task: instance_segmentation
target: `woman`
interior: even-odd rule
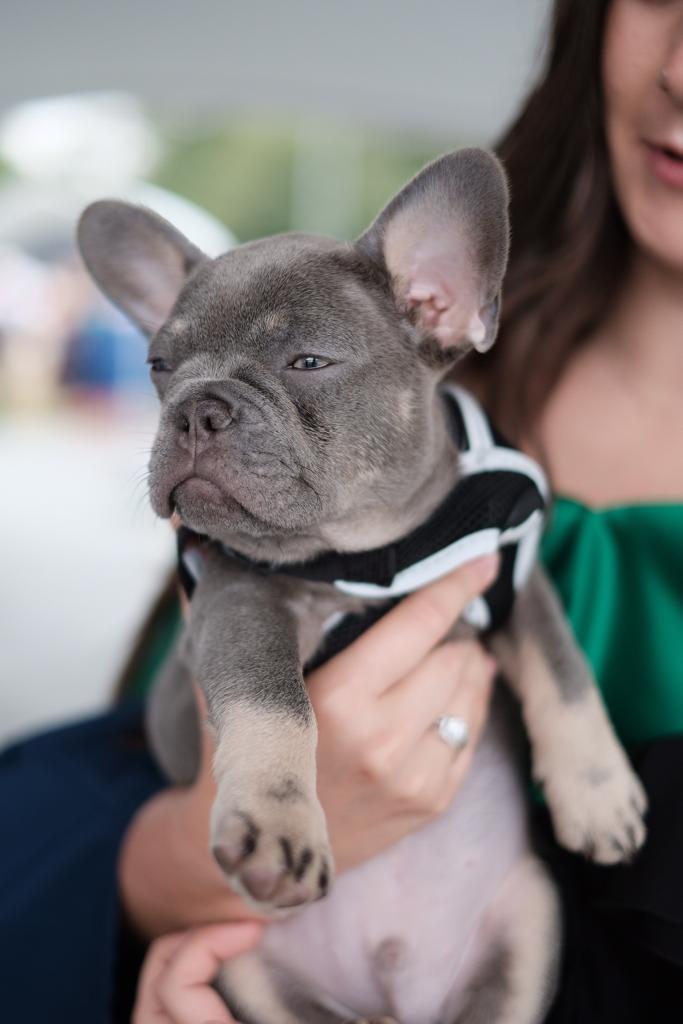
[[[564,889],[567,933],[564,975],[550,1021],[641,1021],[654,1012],[658,1021],[683,1019],[683,908],[677,874],[683,849],[681,779],[683,768],[683,544],[683,48],[682,0],[616,0],[579,4],[572,0],[556,0],[547,72],[499,148],[511,179],[513,246],[500,339],[491,353],[468,368],[472,381],[501,425],[547,466],[558,498],[544,550],[545,562],[560,588],[579,639],[591,659],[622,741],[631,745],[651,795],[650,843],[633,869],[586,869],[546,845]],[[184,1019],[170,996],[168,1016],[147,1017],[145,1000],[162,999],[169,985],[210,980],[213,960],[195,963],[196,956],[238,938],[230,931],[188,933],[162,968],[156,947],[149,958],[136,1022]],[[332,678],[353,677],[355,652],[349,649],[344,666],[331,665],[311,685],[312,696]],[[464,713],[456,683],[452,707]],[[211,1016],[227,1022],[225,1010],[216,1005]],[[387,651],[391,651],[391,624],[385,622]],[[350,725],[339,721],[331,731],[342,734]],[[425,675],[435,669],[433,654],[424,665]]]
[[[683,731],[683,703],[675,691],[675,623],[683,624],[672,597],[683,579],[679,537],[683,522],[683,464],[673,438],[682,436],[683,198],[673,154],[683,123],[683,2],[558,0],[547,75],[501,147],[512,180],[514,241],[502,336],[487,361],[471,366],[472,381],[508,431],[546,462],[560,498],[546,544],[545,557],[567,601],[579,638],[593,659],[617,726],[627,743]],[[59,937],[73,920],[87,921],[83,897],[67,857],[58,892],[48,883],[41,904],[46,927],[22,946],[22,873],[17,871],[11,895],[13,938],[8,960],[25,996],[15,1017],[104,1021],[113,973],[114,939],[103,949],[101,934],[115,935],[121,905],[129,926],[119,929],[117,993],[136,954],[136,934],[146,938],[201,926],[153,945],[142,977],[134,1024],[230,1019],[207,987],[217,961],[257,941],[258,925],[220,925],[249,916],[207,855],[208,809],[213,795],[206,750],[198,782],[188,790],[164,790],[142,749],[120,749],[121,731],[137,724],[137,713],[125,710],[59,740],[61,783],[72,763],[64,751],[82,746],[73,771],[91,763],[93,821],[115,777],[118,798],[106,810],[108,833],[96,825],[85,871],[98,863],[106,899],[93,906],[92,956],[82,942],[79,1006],[62,990],[73,952]],[[472,565],[408,599],[308,681],[320,726],[320,793],[329,817],[337,863],[343,871],[429,820],[454,795],[470,761],[472,745],[451,762],[430,727],[433,705],[469,720],[474,743],[485,715],[493,667],[478,647],[438,643],[470,596],[486,587],[486,567]],[[551,1021],[642,1021],[659,992],[680,987],[679,939],[682,919],[670,886],[664,891],[671,929],[655,928],[662,902],[647,882],[665,875],[661,859],[648,863],[649,848],[635,870],[646,867],[639,903],[620,871],[582,871],[547,845],[568,899],[566,971]],[[640,763],[653,801],[651,831],[683,850],[673,819],[678,794],[661,785],[682,761],[678,740],[659,740]],[[42,739],[11,753],[10,772],[31,760]],[[22,964],[23,949],[39,955],[41,986],[31,985],[36,967]],[[406,727],[417,713],[425,717],[418,735]],[[109,881],[117,870],[120,902]],[[49,797],[44,797],[39,813],[49,816]],[[22,827],[21,815],[12,813],[12,829]]]

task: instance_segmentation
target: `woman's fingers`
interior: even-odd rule
[[[216,1024],[230,1024],[233,1020],[222,1001],[211,985],[223,961],[253,947],[260,936],[261,928],[252,922],[226,925],[211,925],[195,929],[183,935],[166,936],[153,944],[147,956],[140,980],[136,1005],[132,1020],[134,1024],[199,1024],[210,1021]]]
[[[435,816],[443,812],[450,803],[466,775],[475,749],[487,719],[495,672],[486,655],[480,658],[473,656],[464,664],[462,673],[448,702],[440,707],[436,714],[422,717],[423,731],[396,774],[395,783],[398,791],[406,794],[408,802],[412,802],[414,812],[419,815]],[[439,735],[436,722],[439,715],[450,715],[464,719],[468,728],[468,737],[465,746],[459,749],[452,748]]]
[[[436,714],[426,721],[425,738],[430,739],[451,754],[451,759],[459,754],[461,750],[475,748],[488,717],[488,712],[497,668],[496,661],[482,650],[472,654],[465,664],[450,699]],[[437,719],[442,716],[452,716],[464,719],[467,725],[468,734],[465,746],[461,748],[453,748],[440,736],[436,725]]]
[[[345,680],[351,676],[362,677],[364,685],[378,695],[419,664],[429,650],[442,640],[472,598],[484,590],[497,574],[499,559],[496,554],[477,559],[404,599],[329,664],[324,677],[326,685],[333,685],[337,676]]]
[[[385,801],[393,801],[394,811],[416,821],[428,820],[445,810],[463,779],[487,717],[496,664],[475,642],[444,644],[432,652],[414,672],[386,692],[376,702],[380,715],[375,732],[367,738],[359,757],[366,783],[386,787]],[[440,715],[452,715],[465,720],[468,726],[468,743],[461,749],[453,749],[439,735],[436,723]]]
[[[177,948],[170,961],[157,983],[157,992],[160,1002],[173,1024],[198,1024],[205,1021],[213,1020],[222,1024],[229,1024],[232,1020],[222,1000],[210,986],[225,959],[242,951],[254,943],[244,943],[244,930],[251,940],[258,933],[254,925],[233,925],[229,926],[209,926],[190,933]]]
[[[391,729],[401,731],[405,739],[406,745],[417,741],[439,715],[445,714],[453,702],[462,701],[464,689],[473,687],[487,694],[490,690],[496,667],[494,659],[488,655],[479,643],[472,641],[456,641],[442,644],[429,653],[417,668],[387,690],[381,697],[382,713]]]
[[[440,737],[436,723],[427,728],[425,737],[446,750],[450,755],[450,760],[446,762],[447,771],[459,760],[469,761],[477,745],[488,718],[495,674],[495,667],[485,679],[478,672],[465,679],[462,687],[442,713],[463,719],[467,725],[467,740],[463,747],[453,749]]]
[[[185,933],[180,932],[167,935],[153,942],[148,951],[138,981],[137,996],[132,1018],[132,1024],[165,1024],[169,1019],[159,1000],[156,983],[168,967],[173,954],[184,938]]]

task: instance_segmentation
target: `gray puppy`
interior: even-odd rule
[[[365,602],[324,582],[257,572],[220,548],[275,566],[314,559],[324,552],[368,551],[408,535],[441,505],[459,478],[461,462],[440,384],[460,351],[493,343],[508,244],[507,186],[496,158],[480,150],[465,150],[431,163],[399,193],[355,245],[294,233],[246,244],[212,261],[154,213],[119,202],[96,202],[83,214],[78,236],[85,263],[100,286],[150,337],[150,369],[161,400],[161,419],[149,466],[152,507],[215,541],[200,550],[201,568],[184,637],[152,703],[152,731],[160,759],[174,780],[188,780],[197,769],[197,728],[188,680],[193,675],[205,693],[214,736],[217,795],[211,819],[211,847],[233,887],[263,911],[301,908],[269,926],[259,950],[225,964],[219,984],[237,1016],[249,1024],[327,1023],[394,1016],[408,1024],[530,1024],[541,1019],[551,991],[560,924],[554,890],[530,846],[523,773],[514,767],[515,743],[504,701],[497,700],[464,787],[440,819],[339,879],[325,900],[334,872],[324,815],[315,792],[316,727],[302,674],[333,615],[356,613]],[[547,583],[536,569],[518,596],[510,619],[490,640],[521,709],[531,746],[534,776],[542,782],[560,843],[606,864],[629,857],[644,840],[645,797],[611,729],[595,686]]]

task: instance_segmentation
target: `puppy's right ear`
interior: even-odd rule
[[[473,346],[483,353],[495,342],[502,282],[507,260],[509,239],[507,183],[501,164],[492,153],[479,149],[465,149],[443,156],[424,168],[393,198],[357,243],[362,252],[389,274],[393,295],[400,312],[411,316],[419,332],[434,339],[445,352]]]
[[[103,292],[150,337],[158,330],[168,317],[183,286],[196,267],[207,257],[168,222],[148,209],[113,200],[102,200],[89,205],[80,218],[77,234],[79,248],[86,267]]]

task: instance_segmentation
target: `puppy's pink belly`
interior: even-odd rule
[[[428,1024],[439,1020],[439,1012],[448,995],[467,986],[487,948],[480,935],[485,913],[510,870],[529,850],[524,789],[507,759],[490,739],[480,744],[469,779],[445,815],[384,853],[339,878],[330,897],[269,928],[263,941],[266,958],[305,980],[307,990],[326,993],[343,1006],[360,1015],[390,1013],[407,1024]]]

